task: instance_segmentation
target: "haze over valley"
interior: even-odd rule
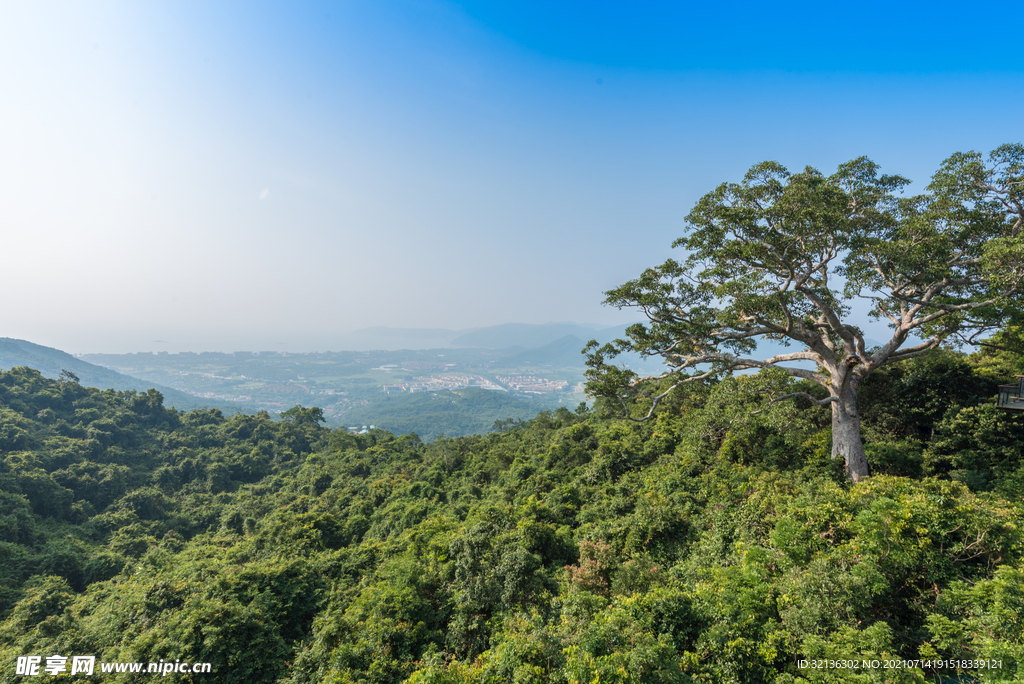
[[[266,411],[275,416],[297,404],[322,407],[328,426],[364,429],[371,425],[398,433],[415,432],[425,439],[484,432],[498,419],[528,419],[541,410],[565,406],[573,408],[584,401],[582,348],[588,339],[597,338],[603,343],[623,334],[623,326],[605,327],[564,324],[533,325],[511,324],[464,331],[375,328],[352,335],[370,350],[293,353],[273,351],[182,353],[84,354],[82,360],[243,411]],[[429,349],[415,348],[423,343],[439,345]]]

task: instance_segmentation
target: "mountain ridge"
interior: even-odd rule
[[[61,350],[14,338],[2,337],[0,341],[0,370],[7,370],[19,366],[26,366],[39,371],[45,378],[58,379],[63,369],[76,374],[82,386],[123,391],[130,390],[144,392],[152,388],[163,394],[165,405],[184,410],[208,407],[218,408],[232,413],[238,410],[232,406],[201,399],[176,389],[139,379],[83,360]]]

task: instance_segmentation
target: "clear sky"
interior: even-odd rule
[[[665,3],[491,1],[217,2],[203,1],[28,2],[4,1],[0,18],[0,334],[76,352],[266,349],[337,350],[345,332],[368,326],[465,328],[511,322],[569,321],[618,324],[636,317],[601,306],[602,293],[670,256],[688,210],[701,195],[765,159],[829,171],[842,161],[866,154],[888,171],[925,182],[944,157],[959,150],[985,150],[1024,138],[1024,61],[1016,34],[1024,8],[1012,2],[983,13],[960,3]]]

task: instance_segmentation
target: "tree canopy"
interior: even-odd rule
[[[778,399],[800,396],[818,405],[831,405],[833,456],[844,458],[849,476],[856,481],[868,474],[857,408],[857,389],[866,377],[879,368],[930,352],[945,342],[975,342],[1008,322],[1020,310],[1024,285],[1024,145],[1002,145],[986,157],[976,152],[954,154],[942,164],[924,193],[905,197],[906,177],[880,174],[878,165],[863,157],[847,162],[829,177],[810,167],[793,174],[775,161],[754,165],[739,183],[724,183],[700,199],[686,219],[687,234],[672,244],[689,252],[682,262],[671,259],[607,294],[606,304],[640,309],[650,322],[629,327],[627,338],[601,347],[595,342],[588,344],[588,389],[593,395],[620,400],[627,416],[642,420],[652,415],[661,399],[684,383],[708,381],[737,370],[780,367],[791,377],[814,384],[777,395]],[[668,369],[656,377],[643,377],[612,362],[624,350],[663,358]],[[870,349],[853,309],[857,300],[868,303],[868,316],[887,322],[892,335],[882,345]],[[794,350],[762,359],[754,357],[758,339],[777,340]],[[779,365],[799,361],[813,362],[815,369]],[[827,390],[827,397],[807,390],[815,385]],[[637,418],[636,399],[644,406]]]

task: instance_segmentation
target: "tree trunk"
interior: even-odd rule
[[[832,458],[843,458],[847,473],[854,483],[869,475],[866,456],[860,432],[860,420],[858,411],[856,390],[847,381],[842,388],[835,390],[838,399],[832,403]]]

